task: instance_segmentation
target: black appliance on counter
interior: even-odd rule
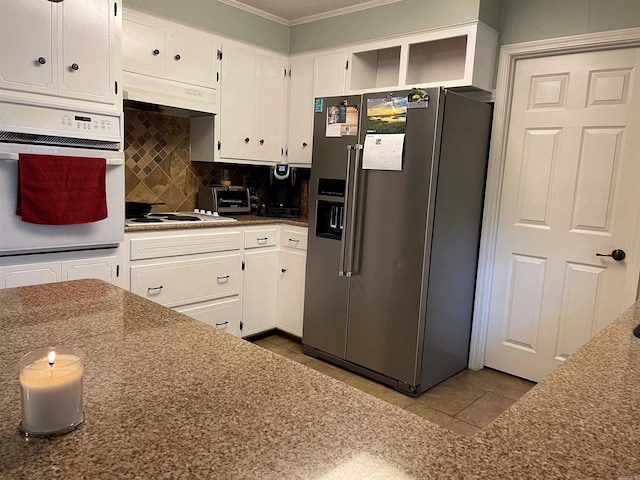
[[[198,194],[198,208],[206,211],[217,212],[221,214],[247,214],[251,213],[251,196],[248,188],[240,186],[231,186],[217,185],[208,187],[200,187]]]
[[[295,168],[292,168],[285,164],[279,164],[270,168],[269,204],[261,204],[259,211],[259,215],[273,217],[299,218],[300,214],[300,208],[294,205],[293,200],[298,188],[296,180],[297,174]]]

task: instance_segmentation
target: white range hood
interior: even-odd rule
[[[142,110],[154,111],[165,114],[186,117],[195,117],[219,113],[219,93],[217,89],[185,84],[124,71],[123,76],[123,98],[126,107],[136,108]]]

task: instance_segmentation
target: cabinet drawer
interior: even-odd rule
[[[240,336],[241,302],[238,296],[231,298],[203,304],[191,305],[176,308],[177,311],[209,325],[219,330],[222,330],[235,336]]]
[[[239,294],[241,283],[241,261],[240,254],[232,254],[219,256],[176,261],[168,261],[130,267],[130,274],[131,292],[166,306],[171,307],[231,296]]]
[[[131,238],[129,246],[131,260],[136,260],[167,257],[172,256],[238,250],[241,248],[241,231],[224,232],[193,233],[177,235],[147,236],[136,238]]]
[[[298,250],[307,250],[307,232],[300,230],[287,228],[283,227],[281,235],[281,246],[284,248],[288,248]]]
[[[270,228],[272,229],[251,230],[245,231],[244,238],[244,248],[272,247],[277,245],[278,228]]]

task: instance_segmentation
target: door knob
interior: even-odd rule
[[[620,249],[616,249],[611,252],[611,254],[606,254],[596,253],[596,256],[605,257],[611,257],[615,260],[617,261],[621,261],[626,257],[626,253],[622,250]]]

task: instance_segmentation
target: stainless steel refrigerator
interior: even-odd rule
[[[305,353],[337,364],[391,386],[409,395],[418,395],[467,366],[492,107],[447,90],[426,89],[419,105],[410,103],[403,120],[404,142],[400,161],[390,171],[370,160],[374,152],[373,144],[364,146],[373,115],[370,106],[381,100],[389,102],[407,98],[410,91],[317,99],[314,120],[313,160],[310,179],[309,224],[303,333],[302,341]]]

